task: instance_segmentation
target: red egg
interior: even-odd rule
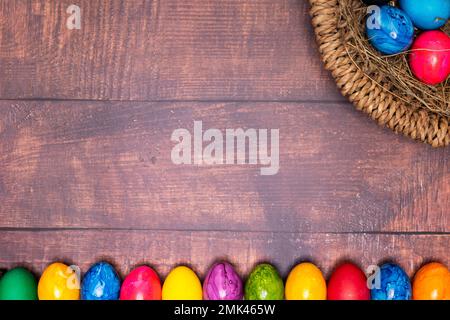
[[[418,36],[411,48],[412,52],[410,55],[410,66],[413,73],[418,79],[427,84],[432,85],[438,84],[446,80],[450,73],[450,37],[442,31],[438,31],[427,31]]]
[[[367,285],[367,280],[363,271],[353,264],[349,263],[345,263],[338,267],[334,272],[329,280],[327,291],[327,300],[370,300],[370,291]]]
[[[156,272],[151,268],[147,266],[142,266],[133,270],[125,279],[122,285],[120,295],[120,300],[161,300],[161,282]]]

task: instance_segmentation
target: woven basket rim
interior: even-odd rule
[[[433,112],[422,109],[413,108],[382,87],[358,68],[345,49],[344,40],[338,27],[339,15],[339,0],[309,0],[311,6],[310,13],[317,43],[326,69],[330,71],[342,94],[348,98],[357,109],[366,113],[380,124],[388,127],[395,132],[429,144],[434,147],[443,147],[450,144],[450,118]]]

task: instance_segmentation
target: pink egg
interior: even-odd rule
[[[156,272],[151,268],[147,266],[142,266],[133,270],[125,279],[122,285],[120,295],[120,300],[161,300],[161,282]]]
[[[446,80],[450,73],[450,37],[441,31],[426,31],[417,37],[411,48],[412,52],[410,55],[410,66],[413,73],[418,79],[427,84],[432,85],[438,84]]]

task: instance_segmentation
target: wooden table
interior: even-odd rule
[[[323,69],[311,29],[307,1],[301,0],[177,0],[60,0],[9,0],[0,2],[0,269],[25,264],[38,273],[50,262],[59,260],[79,265],[84,272],[95,261],[106,259],[115,263],[122,275],[138,264],[149,263],[163,276],[176,264],[190,264],[201,276],[216,259],[228,259],[245,276],[258,261],[273,262],[284,276],[296,262],[307,260],[317,263],[327,275],[337,263],[349,259],[363,267],[389,260],[399,262],[410,275],[424,262],[437,260],[449,265],[450,241],[449,197],[450,191],[449,149],[434,149],[382,128],[352,107],[337,91],[329,73]],[[194,120],[202,120],[205,128],[280,128],[280,171],[274,176],[261,176],[258,167],[249,165],[179,166],[171,162],[171,133],[178,128],[192,129]],[[67,7],[75,2],[81,9],[81,29],[67,30]]]

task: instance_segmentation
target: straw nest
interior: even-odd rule
[[[365,18],[368,7],[359,0],[310,0],[312,21],[321,54],[326,68],[330,70],[343,94],[351,100],[357,108],[369,114],[373,119],[397,132],[427,143],[435,147],[445,146],[450,143],[450,79],[443,83],[436,86],[429,86],[419,81],[412,75],[408,62],[408,52],[390,56],[383,56],[371,46],[365,33]],[[450,22],[442,29],[450,35]]]

